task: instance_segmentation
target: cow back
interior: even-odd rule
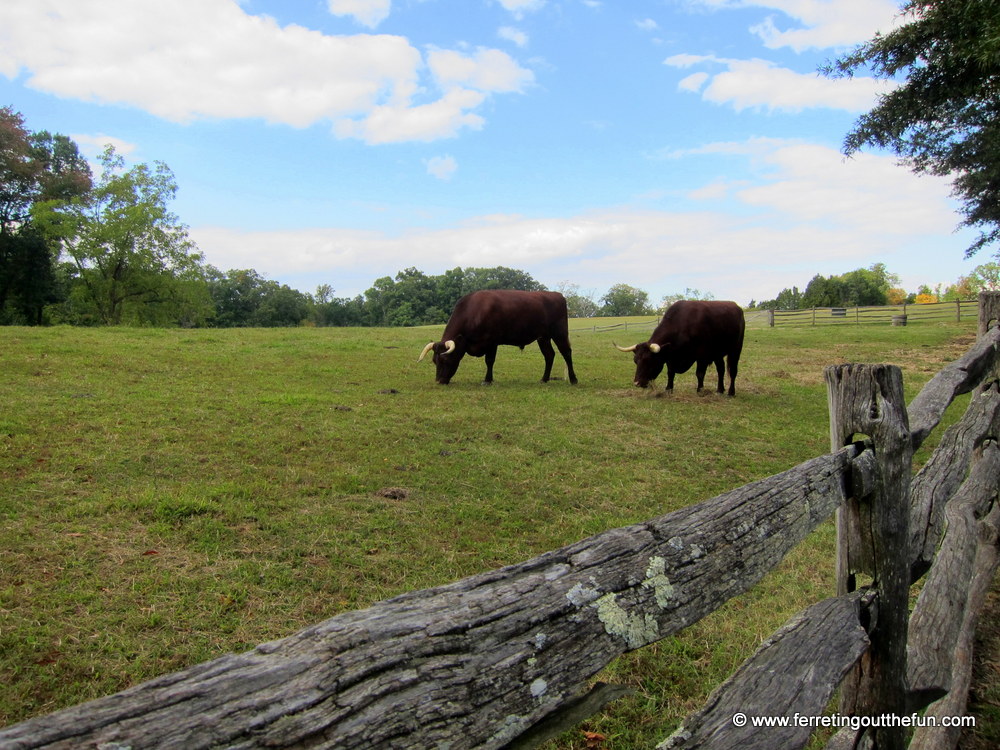
[[[723,354],[740,353],[743,343],[745,324],[742,308],[734,302],[722,301],[681,300],[670,306],[649,340],[662,346],[668,345],[675,349],[685,350],[693,347],[704,351],[719,351]]]
[[[568,318],[566,301],[562,294],[555,292],[530,292],[515,290],[481,290],[462,297],[458,302],[446,327],[443,339],[465,340],[472,354],[476,348],[500,345],[524,346],[540,338],[568,337]]]

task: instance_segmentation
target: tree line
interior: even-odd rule
[[[888,272],[884,264],[877,264],[838,275],[824,276],[816,274],[802,291],[796,286],[783,289],[774,300],[752,301],[748,307],[759,309],[793,310],[820,307],[849,307],[894,305],[976,299],[979,292],[986,290],[1000,290],[1000,263],[990,262],[978,266],[968,275],[945,287],[940,284],[933,288],[924,284],[912,293],[899,287],[899,275]]]

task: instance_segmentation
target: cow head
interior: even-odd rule
[[[465,352],[458,348],[454,340],[438,342],[430,342],[424,348],[417,361],[422,361],[429,351],[433,351],[433,361],[436,367],[436,383],[444,385],[448,384],[454,375]]]
[[[628,347],[622,347],[615,345],[620,351],[633,353],[633,357],[636,367],[634,382],[636,386],[644,388],[662,372],[666,361],[666,354],[663,347],[655,343],[645,342]]]

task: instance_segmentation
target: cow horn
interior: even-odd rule
[[[453,340],[449,340],[444,343],[446,348],[443,354],[450,354],[455,350],[456,346],[456,342]]]
[[[649,346],[650,351],[654,353],[655,354],[660,352],[661,350],[661,346],[655,343],[650,343]]]
[[[420,355],[417,361],[422,361],[425,357],[428,352],[433,348],[435,342],[430,342],[425,346]]]
[[[633,352],[637,348],[637,344],[630,347],[622,347],[615,344],[614,345],[617,349],[623,352]]]

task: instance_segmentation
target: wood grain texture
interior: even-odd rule
[[[961,624],[952,654],[953,664],[951,676],[951,688],[946,696],[929,706],[924,716],[937,718],[938,726],[920,728],[916,730],[909,746],[910,750],[954,750],[958,745],[962,729],[953,726],[945,727],[942,720],[946,717],[956,717],[965,715],[972,677],[974,637],[977,623],[1000,560],[998,545],[998,530],[1000,526],[1000,509],[994,505],[988,517],[981,522],[980,529],[981,535],[973,567],[973,571],[965,610],[959,613]]]
[[[911,581],[915,581],[929,569],[944,533],[944,507],[966,478],[974,455],[981,451],[985,441],[1000,438],[1000,385],[993,381],[977,393],[960,421],[946,431],[934,453],[911,483]]]
[[[825,600],[810,607],[795,617],[762,644],[755,654],[714,693],[702,709],[689,717],[671,737],[657,746],[658,750],[788,749],[805,747],[816,728],[800,720],[821,716],[843,677],[868,647],[870,641],[860,622],[860,595]],[[790,719],[789,726],[754,727],[753,717],[780,717]],[[748,718],[741,727],[733,720],[738,714]]]
[[[872,645],[863,661],[845,682],[841,695],[841,713],[862,715],[903,714],[905,710],[909,580],[909,489],[913,449],[900,368],[890,365],[840,365],[825,369],[829,398],[831,447],[864,435],[871,439],[879,469],[870,495],[866,498],[851,498],[838,515],[838,595],[852,591],[856,574],[863,571],[873,575],[872,587],[878,594],[878,622],[869,634]],[[876,744],[883,750],[902,750],[905,736],[899,728],[875,729]]]
[[[964,355],[944,368],[928,382],[908,406],[908,411],[914,449],[920,446],[933,429],[938,425],[945,410],[957,396],[971,391],[985,379],[995,372],[1000,361],[1000,326],[996,326],[980,336],[976,344]]]
[[[963,635],[968,626],[966,613],[978,613],[983,601],[975,601],[977,589],[990,582],[996,562],[996,518],[1000,471],[1000,448],[994,441],[982,448],[982,454],[967,479],[946,507],[947,529],[939,551],[915,606],[911,619],[911,637],[908,646],[908,684],[913,695],[927,698],[913,708],[920,708],[954,690],[955,669],[971,667]]]

